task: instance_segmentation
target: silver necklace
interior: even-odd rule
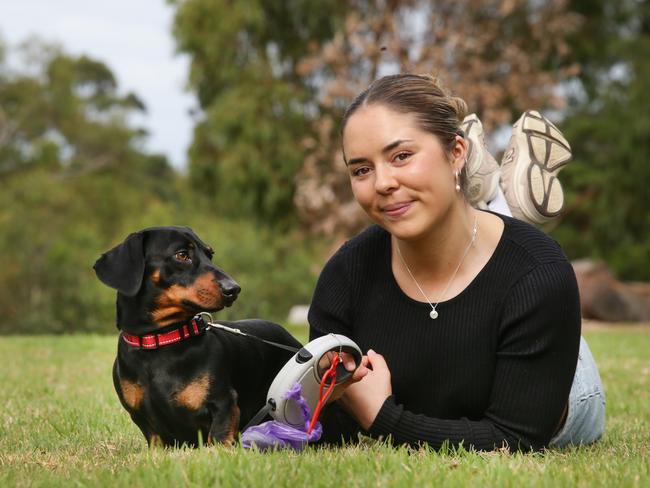
[[[398,255],[401,261],[405,267],[414,283],[415,283],[420,292],[432,309],[429,315],[432,320],[438,318],[439,314],[436,309],[439,303],[443,299],[461,266],[466,256],[476,240],[478,230],[477,223],[477,217],[475,217],[474,225],[472,231],[472,235],[470,241],[461,258],[456,268],[441,295],[439,301],[434,304],[425,293],[415,278],[403,257],[398,243],[396,246]]]

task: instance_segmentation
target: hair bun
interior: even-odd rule
[[[428,79],[433,86],[435,90],[439,92],[441,97],[446,100],[449,105],[456,114],[458,119],[459,125],[463,121],[468,112],[468,107],[465,101],[461,97],[452,96],[450,92],[446,87],[441,78],[433,74],[422,74],[421,77]]]
[[[466,103],[463,99],[459,97],[454,97],[449,97],[449,102],[452,107],[456,113],[458,118],[459,123],[462,123],[468,112],[468,108]]]

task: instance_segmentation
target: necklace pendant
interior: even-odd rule
[[[438,312],[434,309],[433,308],[429,314],[429,315],[431,319],[437,319],[438,317]]]

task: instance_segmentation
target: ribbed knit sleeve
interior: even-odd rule
[[[347,255],[347,247],[345,246],[328,261],[321,273],[314,292],[316,299],[312,300],[308,315],[308,320],[310,324],[310,341],[328,333],[334,333],[351,336],[351,322],[352,308],[350,303],[351,299],[351,292],[347,268],[345,259]]]
[[[440,419],[410,412],[391,396],[386,400],[370,429],[372,436],[391,436],[394,442],[415,445],[426,443],[437,449],[447,440],[451,445],[462,445],[481,450],[491,450],[505,445],[512,449],[541,449],[551,439],[566,402],[574,374],[580,335],[580,315],[577,285],[571,266],[566,260],[536,266],[513,285],[504,301],[503,315],[499,332],[495,370],[488,406],[483,418],[470,420],[466,418],[452,419]]]

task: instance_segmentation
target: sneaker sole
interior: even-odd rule
[[[560,182],[557,178],[557,174],[571,159],[571,150],[569,144],[556,127],[537,111],[527,111],[520,118],[513,127],[514,150],[519,154],[529,156],[517,158],[515,165],[513,190],[522,213],[530,220],[541,223],[549,220],[560,214],[564,205],[564,196]],[[532,203],[533,208],[526,204],[527,201]],[[514,157],[513,153],[504,157]]]

